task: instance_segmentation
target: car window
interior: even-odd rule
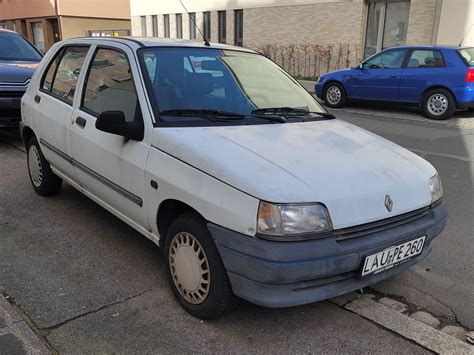
[[[120,51],[109,49],[99,49],[94,56],[91,68],[86,79],[85,93],[83,99],[82,107],[91,112],[98,115],[106,111],[122,111],[127,122],[135,121],[136,113],[139,107],[138,103],[138,99],[131,72],[130,66],[126,55]]]
[[[394,49],[385,51],[374,56],[369,59],[363,63],[363,67],[367,69],[397,69],[401,68],[404,59],[407,52],[407,49]]]
[[[414,50],[411,55],[409,60],[407,64],[407,68],[425,68],[440,67],[444,67],[445,63],[440,51],[436,50]]]
[[[465,48],[458,50],[458,52],[462,57],[467,65],[470,66],[474,66],[474,48]]]
[[[61,49],[58,53],[50,63],[47,71],[43,78],[41,86],[42,89],[47,91],[50,92],[51,90],[52,85],[54,76],[61,57],[62,51]]]
[[[40,61],[42,57],[40,53],[24,38],[16,33],[6,32],[0,32],[0,60],[30,61],[36,62]]]
[[[87,47],[67,47],[64,51],[57,67],[56,73],[54,76],[50,90],[52,94],[53,94],[72,104],[79,75],[89,48]],[[47,75],[48,77],[49,71]]]

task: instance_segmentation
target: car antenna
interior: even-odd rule
[[[197,29],[203,38],[204,40],[204,45],[206,46],[210,46],[210,44],[208,40],[204,35],[201,30],[197,25],[195,21],[195,18],[192,18],[189,13],[189,12],[183,3],[182,0],[179,0],[182,6],[190,18],[191,18],[194,25]]]
[[[465,34],[463,38],[462,37],[462,41],[459,43],[459,47],[461,47],[461,45],[462,45],[464,41],[467,37],[471,30],[474,25],[474,23],[471,23],[471,25],[468,30]]]

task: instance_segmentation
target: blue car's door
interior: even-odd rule
[[[361,64],[359,68],[355,70],[353,75],[350,80],[350,88],[351,98],[371,100],[396,101],[399,99],[399,93],[400,81],[402,73],[402,67],[407,53],[407,49],[390,49],[373,56]]]

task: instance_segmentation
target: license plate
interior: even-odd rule
[[[419,238],[394,246],[388,248],[384,250],[366,257],[364,263],[361,276],[365,276],[369,274],[375,274],[393,267],[421,253],[423,249],[426,237],[424,236]]]

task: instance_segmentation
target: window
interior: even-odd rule
[[[407,49],[394,49],[392,50],[388,50],[372,57],[363,63],[363,67],[367,69],[397,69],[401,68],[404,59],[407,52]]]
[[[414,50],[411,55],[406,68],[424,68],[441,67],[445,67],[445,63],[443,58],[441,54],[438,50]]]
[[[83,65],[86,56],[89,49],[88,47],[66,47],[54,60],[51,64],[43,80],[42,87],[41,85],[43,91],[51,92],[51,93],[67,102],[72,104],[75,92],[77,81]]]
[[[467,66],[474,66],[474,48],[464,48],[459,50],[458,51],[458,52],[465,62]]]
[[[203,15],[203,29],[205,38],[209,41],[211,40],[211,19],[210,12],[204,12]]]
[[[152,15],[152,29],[153,37],[158,37],[158,24],[157,15]]]
[[[9,60],[28,61],[39,62],[42,58],[39,52],[23,37],[15,33],[7,32],[0,32],[0,60]]]
[[[189,13],[189,24],[190,34],[189,32],[190,39],[196,39],[196,13]]]
[[[176,14],[176,38],[183,38],[182,25],[182,14]]]
[[[45,53],[46,50],[44,36],[44,31],[42,22],[33,22],[32,24],[31,22],[31,27],[33,36],[33,40],[34,44],[41,52]]]
[[[226,11],[218,11],[218,42],[221,43],[226,43]]]
[[[234,15],[234,44],[238,46],[243,46],[243,10],[235,10]]]
[[[163,15],[164,27],[164,36],[167,38],[171,37],[170,36],[170,22],[169,15],[167,14],[165,15]]]
[[[147,25],[146,16],[141,16],[141,28],[142,36],[147,36]]]
[[[5,22],[1,22],[0,25],[0,29],[7,29],[7,24]]]
[[[139,113],[140,115],[138,100],[127,56],[122,52],[110,49],[99,49],[96,53],[86,80],[86,84],[81,107],[94,114],[98,115],[103,112],[108,111],[120,111],[124,113],[127,122],[133,122]]]

